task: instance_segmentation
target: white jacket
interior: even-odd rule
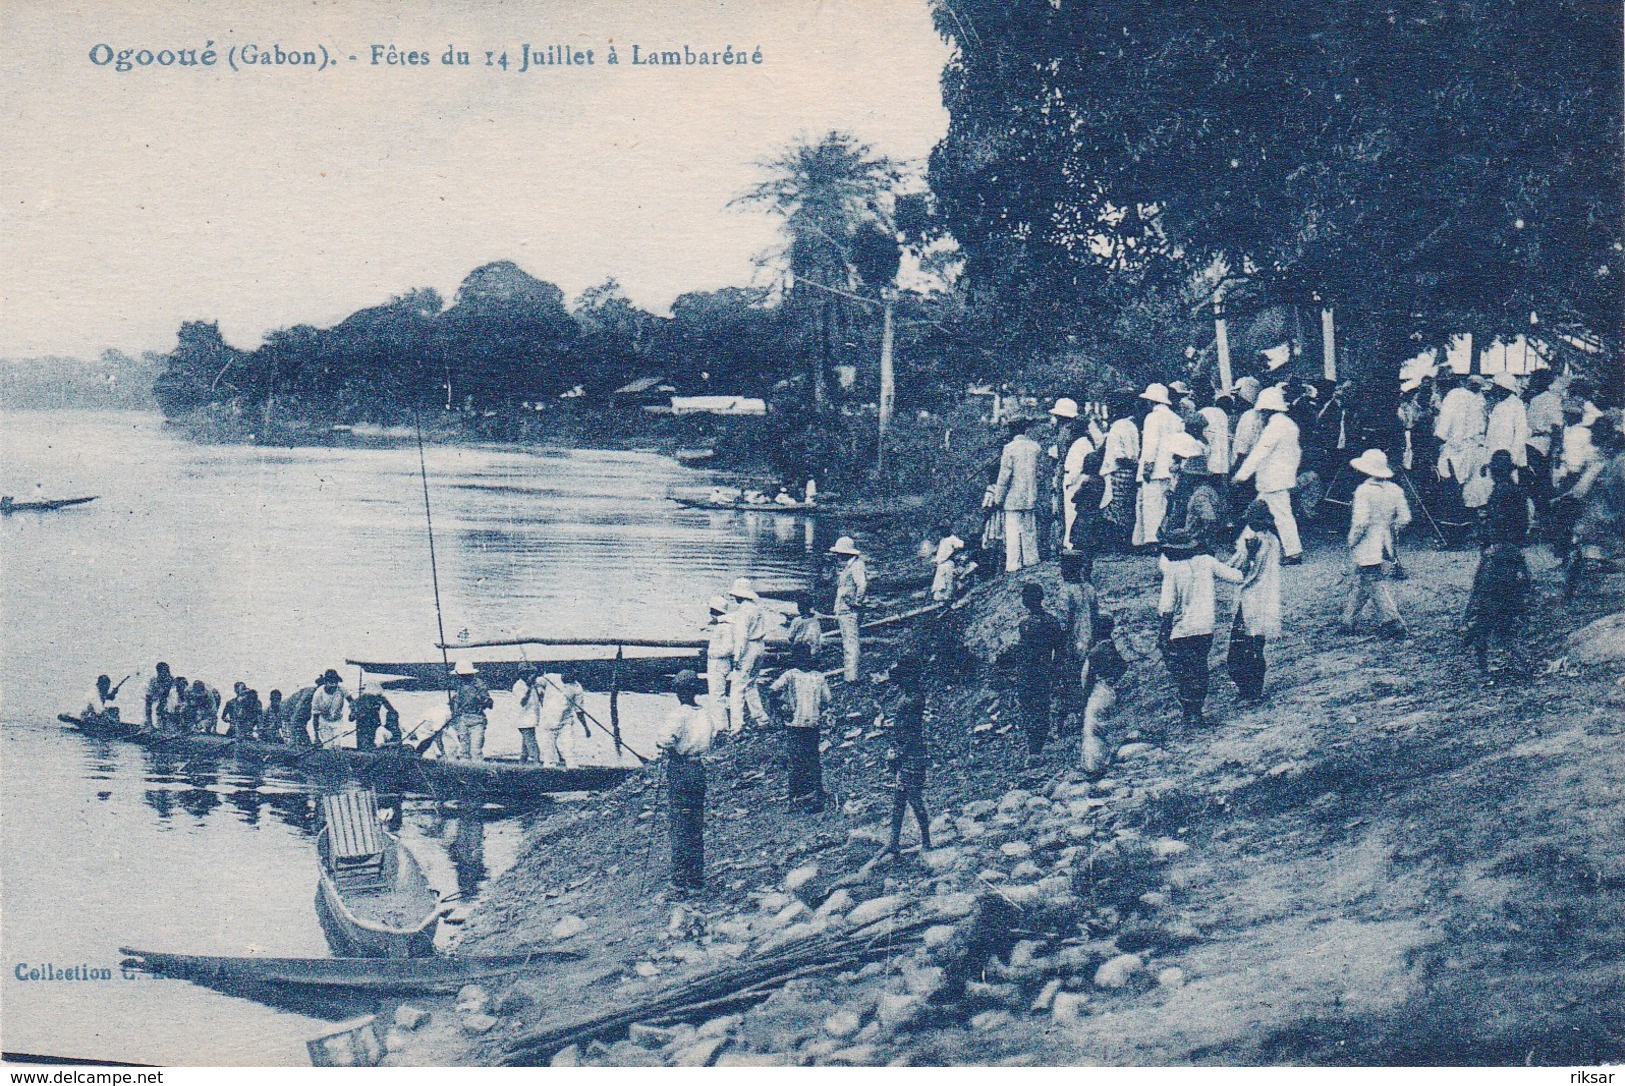
[[[1272,412],[1258,440],[1234,477],[1238,483],[1256,476],[1256,488],[1261,494],[1294,489],[1301,458],[1298,426],[1285,412]]]
[[[1411,511],[1401,488],[1391,481],[1368,479],[1355,489],[1352,500],[1351,521],[1348,538],[1352,560],[1357,567],[1373,566],[1394,558],[1394,541],[1396,533],[1411,522]]]
[[[1210,474],[1225,475],[1230,472],[1232,465],[1230,442],[1230,421],[1223,409],[1216,406],[1209,406],[1201,409],[1199,413],[1204,422],[1203,440],[1207,446],[1207,469]]]
[[[1527,409],[1524,403],[1514,395],[1499,402],[1489,415],[1486,434],[1486,454],[1491,457],[1497,451],[1507,451],[1516,467],[1527,467],[1527,446],[1531,437]]]
[[[1145,419],[1141,439],[1139,457],[1142,478],[1165,480],[1171,478],[1172,454],[1168,448],[1168,440],[1174,433],[1184,432],[1184,422],[1169,406],[1157,403]],[[1148,477],[1144,470],[1149,464],[1151,469]]]

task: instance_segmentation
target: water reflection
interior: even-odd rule
[[[469,812],[461,815],[455,819],[455,832],[447,849],[456,871],[458,894],[467,899],[473,899],[488,876],[484,855],[485,824],[477,813]]]

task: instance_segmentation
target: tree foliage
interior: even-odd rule
[[[935,24],[957,49],[942,78],[951,128],[932,156],[930,178],[942,215],[964,250],[968,290],[1002,327],[1038,343],[1110,328],[1131,299],[1148,291],[1173,292],[1215,266],[1243,280],[1257,301],[1307,304],[1316,295],[1397,351],[1415,335],[1433,341],[1463,329],[1495,335],[1527,331],[1532,310],[1548,326],[1585,330],[1619,344],[1622,210],[1620,6],[1586,0],[1287,0],[1267,5],[1185,5],[1126,0],[935,0]]]

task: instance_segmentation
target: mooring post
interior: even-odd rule
[[[621,662],[624,658],[624,646],[617,645],[617,651],[612,672],[609,707],[610,713],[611,729],[617,757],[621,756],[622,746],[618,706],[619,683],[621,668]]]

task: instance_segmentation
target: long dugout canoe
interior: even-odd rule
[[[618,690],[623,693],[658,694],[671,692],[674,675],[685,669],[703,670],[698,652],[691,655],[678,655],[614,658],[530,661],[544,674],[570,669],[585,689],[598,694]],[[395,677],[383,682],[384,689],[410,692],[445,690],[450,684],[442,662],[400,662],[347,660],[346,664],[359,667],[370,674]],[[500,691],[510,688],[519,678],[526,661],[520,660],[475,661],[479,675],[491,690]]]
[[[515,807],[528,805],[551,793],[603,790],[616,786],[637,770],[621,766],[585,766],[554,768],[504,759],[473,761],[422,758],[409,749],[397,747],[369,751],[350,748],[321,748],[260,742],[210,734],[170,735],[105,730],[64,716],[88,735],[127,742],[196,760],[232,760],[278,765],[318,780],[357,780],[379,791]]]
[[[390,992],[453,992],[466,983],[507,975],[559,961],[578,960],[585,956],[583,951],[537,950],[519,954],[488,956],[434,956],[404,959],[368,958],[296,958],[204,956],[121,948],[126,967],[158,975],[188,980],[211,986],[266,985]]]

